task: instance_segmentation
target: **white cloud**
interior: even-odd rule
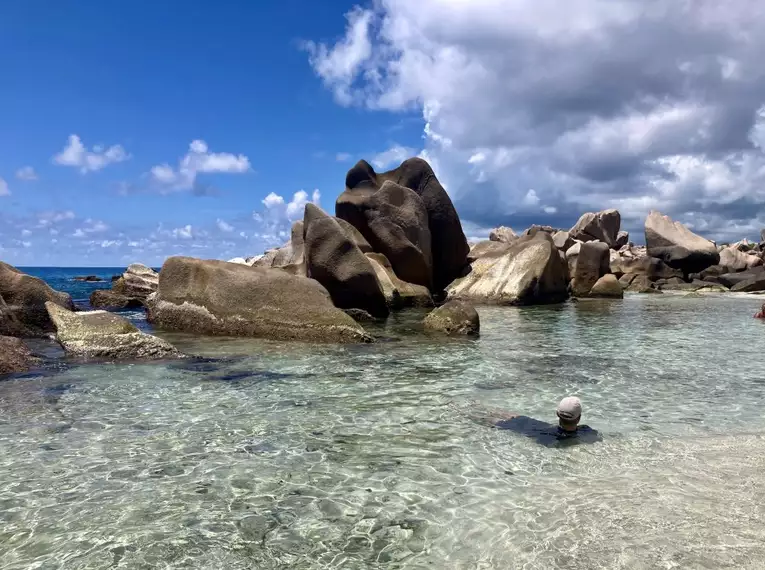
[[[75,134],[69,136],[67,144],[64,149],[53,157],[53,162],[58,165],[75,167],[80,169],[80,172],[84,174],[88,172],[101,170],[110,164],[122,162],[131,158],[121,145],[116,145],[106,148],[98,145],[89,150],[84,146],[79,136]]]
[[[574,0],[470,0],[376,0],[369,9],[354,8],[349,14],[346,35],[334,44],[308,44],[311,65],[339,103],[397,112],[419,112],[425,122],[423,151],[463,216],[482,225],[550,220],[571,224],[585,210],[618,207],[627,225],[638,228],[651,206],[708,230],[711,238],[734,229],[755,231],[765,213],[765,106],[765,76],[760,72],[765,51],[765,13],[756,0],[722,4],[714,1]],[[376,166],[394,160],[377,157]]]
[[[27,229],[23,229],[21,232],[22,237],[27,237],[31,235],[32,233],[31,231]]]
[[[271,209],[279,206],[284,204],[284,198],[271,191],[262,202],[267,208]]]
[[[64,211],[47,211],[43,212],[38,215],[38,227],[48,227],[54,224],[66,221],[74,220],[76,216],[74,212],[70,210]]]
[[[215,153],[209,152],[208,146],[203,140],[193,140],[189,146],[189,150],[185,156],[180,159],[177,169],[175,169],[167,163],[154,166],[150,171],[150,175],[154,181],[170,191],[177,191],[193,189],[199,173],[246,173],[251,169],[250,160],[243,154],[236,155],[229,153]]]
[[[335,156],[337,162],[346,162],[352,158],[352,157],[351,153],[341,152],[336,154],[336,158]]]
[[[72,233],[73,237],[78,238],[82,238],[86,237],[86,235],[82,228],[77,228],[73,234]]]
[[[193,233],[193,229],[191,225],[186,225],[186,226],[172,230],[173,237],[181,239],[193,239],[194,235]]]
[[[405,147],[400,145],[394,145],[389,149],[374,156],[371,160],[372,165],[377,169],[387,169],[388,167],[397,166],[406,159],[417,155],[417,151],[409,147]]]
[[[253,218],[258,225],[258,231],[252,236],[259,238],[269,246],[280,245],[289,235],[289,231],[292,223],[303,218],[306,203],[312,203],[320,206],[321,192],[315,188],[311,194],[304,190],[296,191],[290,200],[286,201],[284,197],[272,192],[262,201],[265,208],[261,211],[253,211]]]
[[[33,181],[38,180],[38,176],[32,166],[26,166],[21,168],[16,171],[16,178],[20,180],[27,181]]]
[[[216,224],[219,230],[226,233],[229,233],[234,231],[234,227],[223,220],[221,219],[217,219]]]
[[[5,196],[9,196],[11,193],[8,186],[7,182],[2,178],[0,178],[0,197]]]

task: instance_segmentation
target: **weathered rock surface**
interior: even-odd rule
[[[568,295],[567,289],[568,285],[565,263],[561,258],[549,234],[541,231],[532,236],[524,236],[512,244],[508,244],[505,250],[491,252],[473,262],[470,273],[464,277],[456,280],[447,288],[448,297],[465,299],[480,303],[509,305],[555,303],[564,301]]]
[[[615,247],[617,243],[617,239],[620,229],[621,219],[619,211],[614,209],[610,209],[595,213],[586,213],[582,215],[576,224],[572,228],[569,233],[572,238],[583,242],[598,241],[605,243],[610,247]]]
[[[427,315],[424,321],[424,327],[427,332],[440,333],[450,335],[477,335],[480,331],[480,321],[479,316],[475,308],[468,302],[461,300],[451,300]]]
[[[538,232],[543,232],[552,235],[558,231],[554,228],[552,226],[544,225],[533,224],[526,229],[522,234],[522,236],[532,236]]]
[[[615,242],[613,246],[614,249],[620,249],[623,247],[628,245],[629,241],[629,233],[625,231],[619,231],[616,238]]]
[[[173,346],[163,340],[140,331],[126,319],[105,311],[95,311],[75,313],[48,301],[46,306],[56,330],[56,337],[67,353],[77,357],[116,360],[149,360],[180,357],[181,355]]]
[[[619,255],[618,257],[611,257],[610,262],[610,272],[618,276],[626,274],[638,274],[648,276],[650,280],[667,279],[674,277],[682,277],[682,272],[671,268],[658,258],[646,256],[638,257],[628,257]]]
[[[763,261],[760,257],[743,252],[735,246],[730,246],[720,250],[720,256],[719,265],[729,268],[731,272],[744,271],[759,266],[763,265]]]
[[[307,276],[317,281],[327,289],[336,307],[343,309],[363,309],[377,318],[388,317],[389,310],[382,288],[371,262],[350,238],[335,218],[329,216],[310,202],[305,209],[304,225],[305,229],[305,255]]]
[[[686,274],[699,272],[720,262],[720,256],[714,243],[693,233],[683,224],[676,222],[656,211],[652,211],[648,216],[645,223],[645,233],[648,255],[661,259],[671,267],[682,270]]]
[[[737,283],[729,289],[733,292],[756,292],[765,291],[765,271],[752,276],[745,280]]]
[[[755,280],[761,276],[765,276],[765,267],[759,266],[760,267],[755,267],[748,271],[732,273],[728,273],[717,276],[717,281],[723,285],[732,289],[738,284],[746,281]]]
[[[144,301],[117,293],[112,290],[100,289],[93,292],[90,297],[90,304],[93,309],[116,310],[120,310],[143,307]]]
[[[609,247],[606,243],[595,241],[592,241],[581,244],[572,274],[571,288],[572,294],[577,297],[586,297],[592,288],[598,280],[609,272]]]
[[[0,376],[9,374],[20,373],[28,371],[34,362],[32,355],[28,347],[19,338],[4,336],[0,336]]]
[[[470,248],[469,259],[471,262],[488,254],[499,252],[503,252],[507,250],[508,242],[503,242],[487,240],[476,243]]]
[[[594,284],[589,293],[589,297],[600,298],[623,298],[623,289],[621,284],[614,274],[606,274],[599,278],[597,282]]]
[[[428,215],[428,226],[431,236],[431,257],[433,265],[433,290],[440,290],[464,273],[468,261],[467,257],[469,249],[458,215],[448,195],[439,182],[429,164],[422,159],[414,158],[404,161],[398,168],[382,173],[377,173],[366,161],[361,161],[349,170],[346,179],[346,190],[336,200],[336,215],[352,224],[364,234],[366,222],[364,212],[365,205],[374,193],[380,189],[385,181],[390,181],[414,191],[422,200]]]
[[[201,334],[260,337],[281,340],[296,340],[326,342],[367,342],[371,339],[352,318],[334,306],[326,289],[313,279],[291,275],[282,270],[269,268],[253,268],[221,261],[195,259],[186,257],[170,257],[161,270],[158,292],[149,301],[149,320],[160,328]]]
[[[112,290],[116,293],[131,298],[145,301],[147,297],[157,290],[159,276],[157,272],[145,265],[136,263],[129,266],[123,274],[122,278],[113,283]]]
[[[512,228],[504,226],[499,227],[491,230],[489,236],[489,240],[493,242],[507,243],[511,243],[517,240],[519,237]]]
[[[558,231],[553,234],[553,240],[556,246],[559,250],[566,251],[572,247],[577,241],[573,239],[568,231]]]
[[[582,246],[582,242],[577,242],[565,252],[565,258],[569,275],[573,275],[575,271],[576,266],[576,262]]]
[[[626,289],[627,292],[648,293],[661,293],[661,291],[655,288],[653,284],[646,275],[634,275]]]
[[[20,337],[41,337],[54,329],[45,306],[45,302],[52,302],[65,308],[74,309],[74,305],[70,295],[56,291],[40,279],[27,275],[10,265],[0,262],[0,335]]]
[[[429,307],[434,305],[429,289],[423,286],[405,282],[397,277],[389,260],[381,253],[366,253],[367,257],[371,262],[382,288],[389,307],[396,309],[411,307]]]

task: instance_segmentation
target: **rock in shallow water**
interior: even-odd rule
[[[90,304],[93,309],[118,310],[143,307],[143,301],[116,293],[112,290],[100,289],[93,292],[90,297]]]
[[[424,321],[424,327],[426,331],[446,334],[451,335],[475,335],[479,334],[480,328],[480,323],[479,316],[475,308],[470,304],[461,300],[452,300],[428,314]]]
[[[204,334],[260,337],[281,340],[293,340],[354,343],[372,341],[361,326],[341,310],[333,306],[328,291],[315,280],[290,274],[279,269],[255,268],[213,260],[202,260],[185,257],[171,257],[165,263],[160,274],[158,294],[148,300],[149,321],[164,329]]]
[[[597,281],[589,292],[589,297],[604,298],[623,298],[623,289],[621,284],[617,278],[612,274],[606,274]]]
[[[74,313],[49,302],[45,304],[56,329],[56,337],[67,353],[78,357],[121,360],[147,360],[182,357],[182,355],[171,345],[163,340],[140,331],[126,319],[104,311],[95,311]]]
[[[676,222],[656,211],[651,211],[645,222],[645,233],[648,256],[660,258],[671,267],[682,270],[686,274],[702,271],[708,267],[720,263],[720,256],[714,243],[692,232],[683,224]]]
[[[28,371],[34,360],[29,349],[20,339],[6,336],[0,336],[0,375],[10,374],[24,372]]]

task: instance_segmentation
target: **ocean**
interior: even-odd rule
[[[60,365],[0,382],[0,567],[7,569],[203,568],[208,569],[346,568],[545,569],[762,569],[765,558],[765,364],[765,323],[751,318],[762,303],[761,297],[731,294],[694,297],[667,295],[628,295],[623,301],[587,300],[549,307],[479,308],[483,331],[478,339],[439,339],[421,334],[422,310],[405,311],[369,328],[379,342],[361,346],[316,345],[158,333],[195,358],[174,363],[83,365],[60,358]],[[602,432],[601,443],[551,449],[484,422],[496,408],[554,422],[556,403],[566,394],[582,397],[585,423]],[[94,274],[108,279],[123,268],[85,269],[27,269],[85,304],[91,290],[110,283],[74,283],[72,276]],[[149,328],[139,313],[129,316]]]

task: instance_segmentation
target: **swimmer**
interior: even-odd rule
[[[582,407],[580,399],[576,397],[565,397],[559,404],[556,411],[558,419],[558,425],[552,424],[522,415],[505,415],[503,419],[494,423],[494,427],[501,429],[508,430],[533,439],[539,444],[547,446],[554,446],[564,442],[568,444],[579,443],[593,443],[602,439],[598,432],[586,425],[579,425],[581,419]]]
[[[765,304],[763,304],[759,312],[754,315],[754,318],[759,319],[765,319]]]

